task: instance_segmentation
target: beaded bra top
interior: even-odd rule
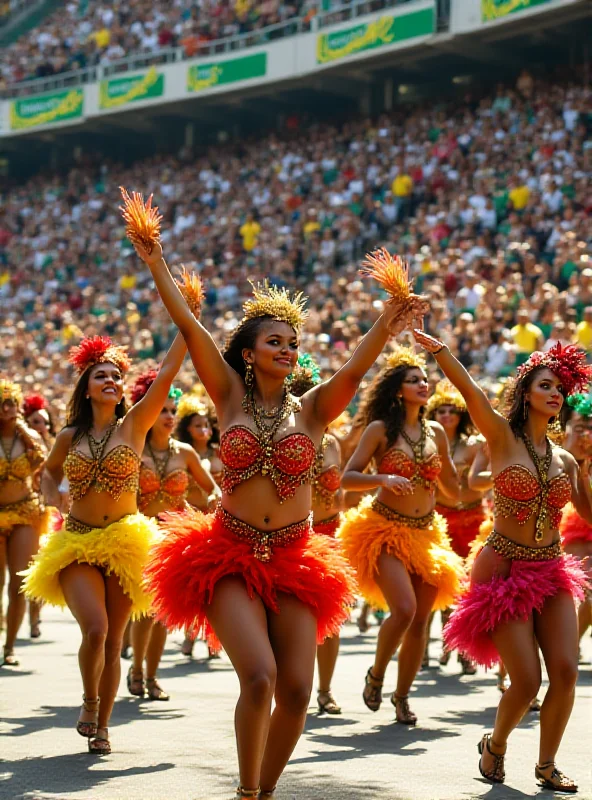
[[[189,473],[184,469],[176,469],[165,475],[161,482],[160,476],[143,462],[140,466],[138,504],[139,510],[143,511],[151,503],[156,500],[161,501],[169,506],[171,510],[184,510],[189,488]]]
[[[402,450],[393,446],[385,452],[377,466],[377,473],[397,475],[409,479],[413,485],[420,486],[429,491],[434,491],[437,480],[443,465],[442,459],[438,453],[434,453],[426,458],[424,456],[425,443],[428,436],[434,436],[425,421],[422,421],[420,438],[416,441],[411,440],[404,430],[399,433],[412,449],[415,458],[410,457]]]
[[[560,523],[562,515],[562,508],[571,500],[571,482],[566,473],[561,473],[548,481],[548,490],[544,498],[541,484],[536,475],[529,469],[521,465],[511,465],[503,470],[493,479],[494,513],[504,517],[515,517],[520,525],[525,524],[533,515],[538,514],[544,502],[552,527],[557,528]]]
[[[89,456],[73,448],[69,450],[63,466],[63,472],[69,483],[72,500],[80,500],[92,487],[98,492],[107,492],[115,501],[119,500],[122,494],[128,492],[138,493],[139,479],[140,457],[129,445],[118,445],[107,453],[99,452],[94,456]]]
[[[323,466],[324,456],[329,440],[324,436],[316,456],[315,473],[312,484],[313,488],[313,499],[314,503],[323,504],[328,511],[333,505],[335,494],[339,491],[341,484],[341,473],[338,465],[333,465],[324,470],[322,468]]]
[[[235,487],[257,474],[268,475],[276,488],[280,503],[294,495],[297,488],[307,483],[312,483],[316,458],[316,449],[313,442],[307,435],[300,433],[293,433],[263,445],[257,435],[250,429],[242,425],[234,425],[221,435],[219,455],[224,467],[224,471],[220,484],[223,492],[231,493]]]
[[[36,445],[27,450],[14,459],[12,457],[12,451],[17,439],[16,433],[10,449],[7,453],[2,443],[2,450],[6,458],[0,458],[0,482],[10,481],[19,482],[25,482],[39,467],[44,459],[42,448]]]

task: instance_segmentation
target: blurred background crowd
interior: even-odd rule
[[[377,287],[357,274],[364,253],[380,245],[408,260],[417,290],[428,296],[432,308],[425,327],[438,335],[492,393],[533,350],[549,348],[556,342],[577,342],[592,355],[592,92],[580,73],[564,70],[551,79],[538,79],[524,69],[511,83],[500,85],[484,96],[404,108],[378,118],[353,117],[337,127],[295,114],[280,132],[195,154],[186,148],[175,155],[158,156],[126,166],[86,156],[65,174],[43,172],[3,194],[0,212],[0,370],[30,390],[43,392],[61,413],[73,382],[65,354],[84,335],[109,334],[145,366],[161,358],[175,332],[148,275],[126,239],[119,211],[119,186],[151,193],[163,214],[163,246],[168,263],[193,265],[205,281],[207,296],[201,319],[221,345],[241,316],[241,303],[251,290],[248,281],[269,277],[278,284],[301,288],[310,298],[310,316],[300,347],[316,357],[326,375],[340,366],[381,312],[383,298]],[[125,2],[92,6],[108,15],[142,7],[144,18],[160,20],[162,3]],[[186,390],[194,386],[196,374],[188,364],[176,383]],[[183,2],[168,3],[170,22],[182,17]]]

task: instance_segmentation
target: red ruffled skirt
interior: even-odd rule
[[[457,606],[444,630],[444,638],[447,649],[456,650],[473,661],[490,668],[499,661],[500,657],[491,637],[492,632],[501,625],[514,620],[527,620],[534,611],[541,612],[546,600],[561,591],[569,592],[576,600],[583,600],[587,582],[586,576],[576,559],[567,554],[554,559],[545,561],[529,561],[513,560],[508,577],[496,574],[487,582],[472,582],[467,592],[458,599]]]
[[[577,512],[571,503],[564,511],[559,529],[561,536],[563,545],[567,545],[573,542],[592,542],[592,526],[585,521]]]
[[[341,523],[341,516],[339,513],[329,518],[313,524],[313,530],[315,534],[328,536],[334,538]]]
[[[486,513],[482,501],[467,508],[456,509],[436,504],[436,511],[442,515],[447,523],[447,531],[454,551],[465,560],[469,554],[471,544],[479,532],[479,528],[486,518]]]
[[[165,536],[153,547],[145,573],[145,583],[153,599],[153,607],[157,617],[170,629],[188,628],[192,634],[205,636],[210,646],[215,649],[221,646],[207,618],[208,605],[212,600],[217,581],[227,576],[238,575],[244,579],[250,598],[259,596],[269,610],[279,614],[278,593],[292,594],[312,610],[317,620],[317,639],[320,644],[328,637],[336,634],[349,615],[349,608],[355,599],[356,585],[353,571],[341,554],[338,543],[329,536],[314,533],[308,520],[285,529],[287,535],[273,543],[274,531],[267,539],[270,547],[265,546],[265,534],[239,521],[219,507],[215,513],[206,515],[194,509],[161,515],[161,529]],[[247,535],[239,531],[242,525]]]

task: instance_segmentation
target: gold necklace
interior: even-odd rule
[[[401,436],[409,446],[413,453],[415,462],[418,463],[422,463],[423,461],[424,452],[427,435],[426,428],[427,427],[426,423],[422,419],[421,424],[421,430],[419,438],[416,440],[412,440],[410,436],[405,431],[403,427],[401,430]]]
[[[158,452],[164,452],[164,456],[157,457],[149,441],[147,443],[147,447],[155,467],[156,472],[159,478],[160,483],[161,485],[165,477],[168,464],[176,449],[171,438],[169,442],[166,450]]]
[[[548,474],[552,459],[552,446],[548,437],[545,437],[546,445],[546,451],[544,456],[539,456],[527,434],[523,432],[522,438],[528,453],[532,460],[537,473],[541,490],[539,497],[539,506],[535,524],[535,541],[539,542],[543,540],[546,521],[549,515],[548,510],[549,481]]]
[[[117,425],[117,419],[114,422],[110,424],[106,431],[100,439],[96,440],[89,430],[87,433],[87,437],[92,458],[95,463],[99,463],[103,456],[104,452],[114,430]]]
[[[267,412],[255,402],[253,387],[250,387],[244,397],[242,405],[245,412],[253,417],[258,433],[263,452],[263,462],[261,470],[261,475],[266,475],[273,467],[273,440],[283,422],[294,412],[300,410],[300,402],[290,394],[285,387],[282,401],[279,407],[273,410],[273,416],[270,416],[272,412]],[[269,427],[264,420],[271,418],[272,422]]]

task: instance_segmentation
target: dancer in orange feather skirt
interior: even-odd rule
[[[348,362],[329,380],[308,391],[299,400],[291,395],[286,381],[297,363],[300,330],[305,316],[303,298],[265,285],[254,288],[252,299],[244,304],[245,315],[221,355],[208,332],[190,313],[169,272],[158,243],[150,252],[136,243],[136,251],[150,269],[165,304],[186,340],[195,368],[215,406],[221,430],[220,456],[224,465],[221,503],[210,517],[194,511],[186,515],[167,515],[165,539],[155,548],[146,575],[158,616],[170,627],[204,628],[222,644],[237,671],[241,689],[235,717],[240,779],[237,798],[270,798],[303,729],[312,686],[317,641],[336,631],[347,616],[354,589],[353,575],[333,538],[313,533],[311,525],[311,488],[317,451],[327,425],[341,414],[353,396],[362,377],[379,355],[390,336],[404,329],[423,302],[413,296],[400,303],[391,301]]]

